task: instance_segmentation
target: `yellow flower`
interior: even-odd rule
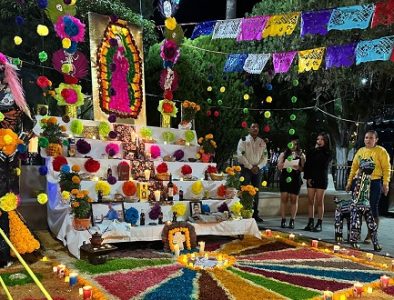
[[[20,176],[21,172],[21,169],[19,168],[15,168],[15,172],[17,176]]]
[[[176,28],[177,24],[176,19],[174,17],[170,17],[165,20],[165,27],[170,30],[174,30]]]
[[[37,197],[38,204],[39,203],[43,205],[46,204],[48,200],[48,196],[44,193],[40,193]]]
[[[100,191],[99,190],[102,192],[103,196],[108,196],[110,194],[111,188],[108,182],[104,181],[98,181],[95,187],[96,191]]]
[[[1,197],[0,200],[0,209],[2,209],[4,211],[8,212],[16,209],[18,204],[18,197],[13,193],[8,193]]]
[[[77,176],[73,176],[72,178],[72,182],[76,184],[79,184],[80,182],[80,178]]]
[[[78,194],[79,190],[77,189],[72,189],[71,192],[72,195],[74,195]]]
[[[61,194],[62,198],[65,200],[69,200],[70,198],[70,192],[66,191],[63,191]]]
[[[79,165],[73,165],[72,167],[72,171],[75,172],[79,172],[81,169]]]
[[[241,171],[241,167],[239,166],[234,166],[235,171],[240,172]]]

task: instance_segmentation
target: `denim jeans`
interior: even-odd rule
[[[381,197],[382,191],[382,180],[380,179],[374,179],[376,180],[371,180],[370,191],[370,205],[372,214],[376,220],[377,217],[378,219],[379,209],[379,202]]]

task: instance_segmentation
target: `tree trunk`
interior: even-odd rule
[[[226,0],[226,19],[232,19],[236,18],[236,14],[237,0]]]

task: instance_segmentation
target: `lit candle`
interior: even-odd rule
[[[196,253],[192,253],[191,255],[191,259],[194,260],[195,260],[196,255],[194,254]]]
[[[205,249],[205,242],[203,241],[201,241],[197,244],[199,244],[199,250],[200,254],[204,253]]]
[[[268,237],[272,237],[272,231],[270,229],[266,229],[265,231],[265,235]]]
[[[155,200],[156,202],[160,202],[160,198],[161,192],[160,190],[155,190],[154,193]]]
[[[289,239],[294,240],[295,238],[295,234],[289,234]]]
[[[346,296],[344,295],[340,295],[339,300],[346,300]]]
[[[149,169],[148,169],[144,170],[144,172],[145,180],[149,181],[151,172]]]
[[[184,178],[182,177],[179,178],[180,181],[184,181]]]
[[[373,292],[373,288],[372,287],[368,287],[367,292],[369,294],[371,294]]]
[[[69,284],[71,287],[77,284],[78,278],[78,274],[74,272],[72,272],[71,274],[70,272],[69,279]]]
[[[94,176],[93,179],[93,181],[98,181],[99,180],[98,176]]]
[[[83,289],[83,299],[86,300],[91,300],[92,298],[92,287],[90,286],[84,286]]]
[[[333,298],[333,292],[329,291],[324,291],[323,298],[323,300],[332,300]]]
[[[335,252],[339,252],[340,250],[340,246],[336,245],[333,246],[333,251]]]
[[[192,262],[191,262],[187,265],[191,268],[193,268],[193,266],[194,266]]]
[[[359,282],[356,282],[353,287],[353,296],[356,297],[361,297],[363,292],[363,284]]]
[[[174,247],[174,251],[175,257],[179,257],[180,253],[180,248],[178,244],[175,244]]]
[[[79,295],[82,296],[83,296],[83,288],[79,288]]]
[[[186,146],[190,146],[190,142],[186,142]]]
[[[311,246],[315,248],[319,247],[318,246],[318,240],[312,240],[311,242]]]
[[[300,245],[305,246],[306,246],[306,243],[304,242]]]
[[[65,276],[64,281],[65,283],[69,283],[70,281],[70,277],[69,276]]]
[[[221,255],[220,253],[217,257],[217,261],[221,262],[223,259],[222,253]]]
[[[372,261],[374,256],[375,255],[371,253],[367,253],[366,256],[368,260]]]
[[[187,256],[185,254],[182,258],[182,262],[185,264],[187,264],[188,260]]]
[[[382,288],[385,288],[389,286],[389,280],[390,278],[388,276],[384,275],[380,277],[380,284]]]
[[[58,267],[57,266],[53,266],[53,272],[56,273],[57,273],[58,269]]]
[[[204,256],[205,259],[208,259],[209,257],[208,253],[205,253]]]
[[[48,259],[45,255],[44,257],[42,257],[41,261],[46,262],[48,261]]]

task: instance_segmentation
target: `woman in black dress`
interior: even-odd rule
[[[293,139],[286,150],[279,155],[277,168],[281,171],[280,180],[281,203],[280,207],[281,213],[281,227],[284,228],[286,227],[286,220],[285,215],[287,203],[289,198],[291,203],[291,218],[288,227],[294,229],[294,221],[297,213],[298,207],[298,197],[302,183],[301,173],[304,166],[305,160],[304,155],[300,149],[298,139]]]
[[[328,170],[329,164],[332,158],[330,147],[329,136],[323,132],[318,134],[315,147],[313,150],[307,153],[304,171],[304,177],[307,181],[308,195],[308,212],[309,220],[307,225],[303,230],[309,231],[320,232],[322,229],[322,221],[324,213],[324,200],[325,190],[327,189],[328,181]],[[318,221],[314,226],[314,212],[315,202],[317,206]]]

